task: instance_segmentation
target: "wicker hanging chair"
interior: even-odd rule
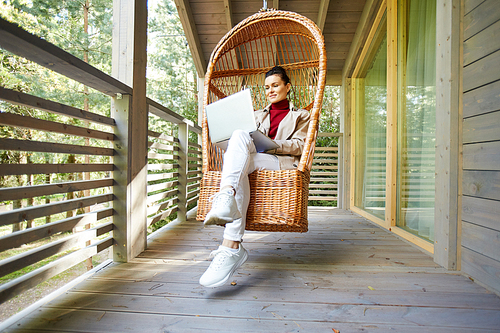
[[[306,232],[308,229],[307,210],[310,176],[326,77],[326,54],[323,37],[319,29],[313,21],[296,13],[278,10],[264,10],[249,17],[238,24],[223,37],[212,52],[205,79],[204,94],[204,106],[246,88],[251,88],[254,106],[258,109],[264,108],[267,104],[263,85],[265,73],[276,65],[282,66],[291,78],[292,88],[289,99],[295,106],[310,111],[310,123],[300,162],[296,170],[256,171],[249,175],[251,194],[246,221],[246,230],[267,231]],[[223,161],[223,151],[210,143],[206,115],[203,111],[202,128],[203,175],[198,205],[197,220],[203,220],[211,207],[210,196],[218,192]]]

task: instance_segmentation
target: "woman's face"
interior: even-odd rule
[[[274,74],[269,76],[265,80],[265,86],[266,96],[271,103],[276,103],[286,99],[288,93],[292,85],[289,83],[285,85],[284,81],[282,79],[279,75]]]

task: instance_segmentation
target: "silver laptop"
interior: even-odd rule
[[[239,129],[244,130],[249,132],[255,144],[257,152],[263,152],[267,150],[274,149],[279,147],[274,141],[258,130],[256,125],[250,89],[246,89],[217,101],[206,106],[205,110],[206,112],[210,138],[213,143],[221,149],[226,150],[229,139],[234,131]]]

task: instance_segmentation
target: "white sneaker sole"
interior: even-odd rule
[[[231,270],[221,281],[214,283],[210,285],[205,285],[205,287],[218,287],[223,285],[229,280],[236,270],[237,269],[247,261],[248,257],[248,252],[245,251],[243,256],[242,257]]]
[[[212,215],[211,216],[210,211],[206,216],[204,223],[204,225],[225,225],[225,224],[233,222],[233,221],[238,218],[234,218],[228,217],[229,218],[220,217],[216,215]]]

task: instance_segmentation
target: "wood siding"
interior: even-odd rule
[[[500,2],[496,0],[477,1],[473,0],[464,0],[463,29],[464,33],[463,54],[463,167],[462,236],[461,243],[462,261],[461,259],[462,271],[494,291],[500,293],[500,222],[499,216],[500,186],[500,69],[498,65],[500,59]]]

